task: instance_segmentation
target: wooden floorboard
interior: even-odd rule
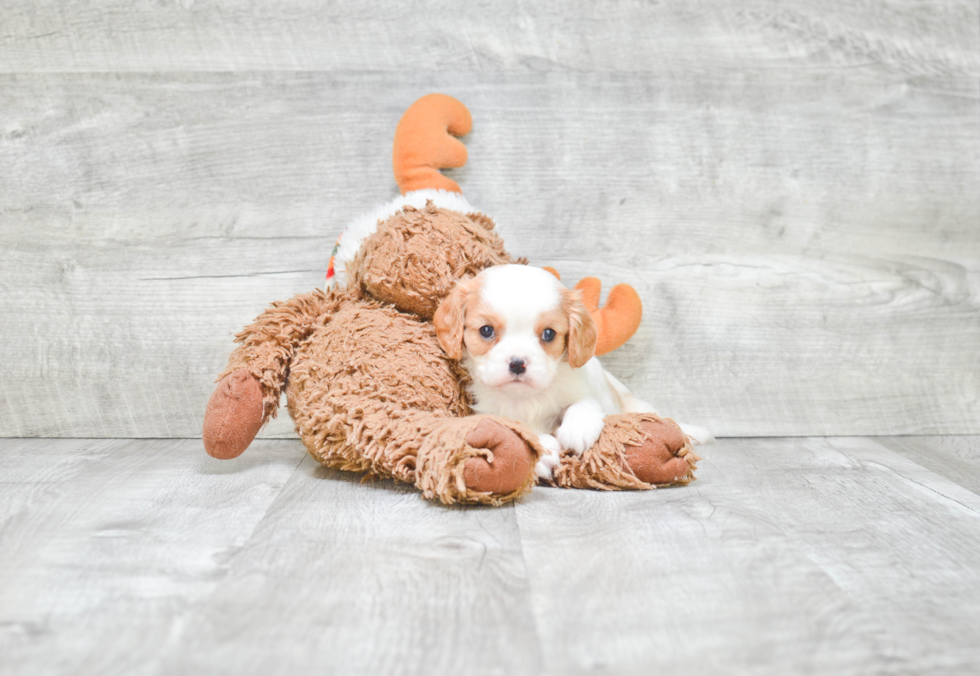
[[[559,491],[536,493],[517,506],[546,663],[552,673],[577,673],[605,669],[618,673],[639,673],[654,667],[690,673],[922,673],[939,670],[965,674],[980,664],[980,652],[971,637],[980,615],[980,567],[976,563],[980,532],[980,498],[869,440],[769,439],[724,441],[706,450],[702,479],[690,487],[643,494],[598,495]]]
[[[260,441],[238,460],[218,462],[204,456],[199,440],[0,440],[0,674],[352,673],[447,674],[703,673],[970,674],[980,665],[975,633],[980,609],[980,496],[937,470],[939,458],[974,458],[975,438],[929,439],[929,454],[919,458],[889,449],[895,439],[846,438],[724,439],[704,449],[700,479],[687,487],[640,493],[608,493],[538,488],[515,505],[503,508],[447,508],[423,501],[412,488],[321,469],[292,441]]]
[[[974,492],[980,495],[980,436],[909,436],[907,437],[877,437],[876,441],[884,446]]]
[[[245,544],[303,457],[294,441],[259,441],[241,461],[223,464],[204,455],[199,440],[0,440],[0,673],[32,675],[57,674],[154,674],[173,636],[192,607],[207,598]]]
[[[163,673],[181,674],[217,672],[268,674],[336,673],[341,674],[448,674],[469,673],[540,674],[540,647],[529,602],[526,571],[513,507],[495,508],[449,508],[421,500],[415,490],[389,482],[361,483],[358,476],[321,468],[308,457],[270,508],[251,541],[235,558],[233,569],[183,625],[163,665]]]

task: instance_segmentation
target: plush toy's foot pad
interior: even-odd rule
[[[572,488],[592,488],[609,490],[632,489],[648,489],[654,487],[688,483],[693,480],[697,461],[701,459],[694,453],[688,440],[674,421],[651,414],[632,413],[606,416],[605,427],[597,443],[580,456],[567,455],[562,458],[562,464],[555,472],[555,485]]]
[[[466,443],[475,448],[492,451],[492,458],[481,456],[472,457],[465,462],[463,476],[468,490],[504,495],[517,491],[526,481],[529,471],[534,464],[532,452],[516,432],[486,418],[466,436]]]
[[[693,469],[698,458],[690,449],[689,440],[676,423],[670,420],[640,422],[645,436],[643,442],[637,445],[625,445],[623,464],[639,480],[649,484],[664,485],[679,483],[687,483],[693,479]]]
[[[473,415],[465,418],[449,419],[427,439],[419,453],[415,481],[425,497],[438,499],[446,504],[461,503],[479,503],[499,505],[517,498],[531,489],[535,482],[534,465],[542,452],[535,434],[518,423],[498,417]]]
[[[221,380],[212,394],[206,408],[202,437],[205,449],[210,456],[220,459],[230,459],[238,456],[247,448],[258,432],[262,425],[264,415],[262,390],[258,380],[244,369],[238,369]]]

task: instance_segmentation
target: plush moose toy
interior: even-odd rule
[[[403,195],[350,223],[335,247],[327,275],[328,287],[274,303],[236,337],[237,344],[206,408],[202,441],[209,455],[224,459],[240,456],[269,417],[275,416],[283,391],[297,432],[310,454],[329,467],[414,483],[425,497],[451,503],[502,504],[527,492],[535,482],[534,465],[542,451],[535,433],[519,423],[503,418],[471,414],[464,370],[441,350],[431,321],[437,306],[459,280],[494,265],[526,262],[509,255],[491,219],[467,204],[458,185],[437,170],[465,164],[467,149],[454,136],[466,135],[472,126],[469,111],[449,96],[433,94],[421,98],[406,111],[395,132],[393,172]],[[651,414],[608,415],[605,428],[595,446],[579,456],[565,455],[553,481],[557,486],[608,489],[642,489],[691,481],[696,460],[687,438],[673,422]],[[599,327],[599,353],[619,347],[639,325],[641,306],[633,288],[621,284],[610,292],[606,306],[600,309],[598,280],[590,278],[579,284]]]

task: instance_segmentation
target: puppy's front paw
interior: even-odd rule
[[[604,420],[602,416],[587,412],[582,412],[577,415],[566,415],[555,435],[563,448],[580,455],[596,443],[604,427]]]
[[[553,435],[543,434],[539,436],[539,441],[545,450],[545,454],[540,457],[535,467],[535,471],[538,478],[548,481],[552,480],[554,471],[560,464],[560,457],[562,449],[560,443]]]

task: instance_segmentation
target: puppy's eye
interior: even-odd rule
[[[492,326],[488,325],[483,325],[479,330],[481,336],[486,339],[491,339],[494,335],[494,330]]]
[[[551,328],[547,328],[542,331],[541,338],[544,342],[549,342],[553,341],[556,336],[556,332]]]

